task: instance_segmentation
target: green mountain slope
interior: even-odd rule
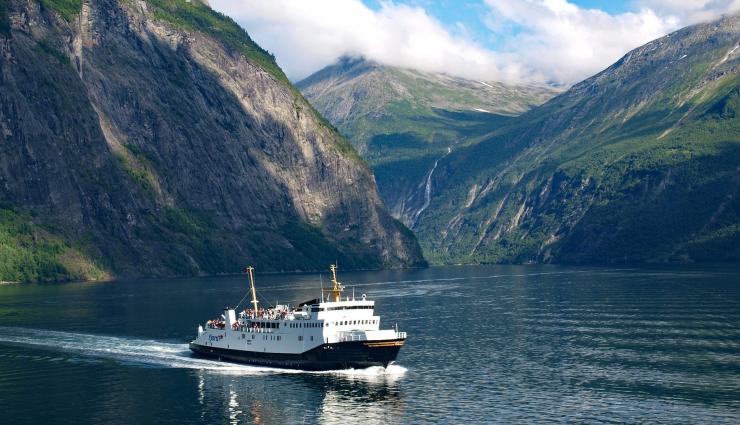
[[[239,272],[247,261],[262,270],[318,270],[337,259],[344,268],[421,266],[425,263],[413,234],[388,214],[377,192],[371,171],[348,143],[308,103],[289,82],[269,54],[256,45],[238,25],[198,0],[47,0],[31,1],[11,0],[0,9],[0,239],[0,280],[40,280],[113,276],[189,275]]]
[[[740,17],[736,15],[712,23],[689,27],[635,49],[606,70],[582,82],[542,106],[515,119],[480,142],[456,151],[441,161],[432,181],[432,201],[419,220],[417,234],[431,260],[442,263],[475,262],[518,262],[541,261],[592,263],[668,261],[740,261],[740,122],[738,118]]]
[[[424,182],[435,162],[452,148],[473,141],[477,136],[486,134],[510,118],[546,101],[558,92],[553,89],[537,85],[517,86],[493,82],[473,81],[441,74],[423,72],[382,65],[365,59],[344,57],[337,63],[321,70],[296,85],[311,103],[348,138],[373,168],[382,197],[393,213],[408,225],[413,224],[414,217],[425,201]]]

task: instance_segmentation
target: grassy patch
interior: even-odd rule
[[[60,238],[54,236],[31,222],[29,217],[9,209],[0,209],[0,280],[17,282],[67,280],[96,280],[105,278],[109,275],[93,261],[78,250],[72,247]]]
[[[53,10],[60,14],[65,20],[72,21],[81,12],[82,0],[40,0],[41,5],[48,9]]]
[[[259,46],[249,37],[248,33],[229,17],[215,11],[198,1],[174,0],[148,0],[149,5],[154,6],[154,15],[157,19],[168,22],[177,27],[210,35],[237,50],[245,56],[256,63],[279,80],[291,85],[289,81],[275,61],[274,56]]]

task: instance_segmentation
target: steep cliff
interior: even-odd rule
[[[546,262],[607,263],[667,261],[740,261],[740,16],[733,15],[714,22],[686,28],[635,49],[606,70],[572,87],[565,93],[516,118],[478,143],[452,153],[441,161],[431,183],[431,201],[415,229],[431,260],[439,262]]]
[[[425,264],[413,235],[383,209],[371,172],[348,143],[294,90],[270,55],[258,46],[233,22],[197,0],[11,0],[0,13],[0,131],[0,195],[9,223],[23,222],[24,233],[19,238],[16,226],[0,227],[0,235],[7,234],[5,246],[0,263],[18,262],[46,270],[29,278],[88,277],[88,273],[72,271],[92,269],[117,275],[183,275],[237,272],[248,261],[262,270],[320,269],[336,258],[344,268],[413,266]],[[40,261],[33,252],[53,252]],[[69,266],[64,257],[74,257],[77,268]]]

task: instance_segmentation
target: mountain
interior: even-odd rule
[[[437,160],[457,145],[467,143],[479,135],[488,133],[510,118],[546,101],[557,93],[557,89],[535,85],[508,85],[497,82],[474,81],[445,75],[383,65],[363,58],[342,57],[338,62],[319,71],[296,84],[309,101],[347,137],[374,169],[381,195],[394,214],[408,225],[413,225],[414,218],[425,203],[425,185],[426,177]]]
[[[455,150],[440,162],[430,181],[430,204],[421,215],[416,230],[428,258],[439,263],[537,262],[592,263],[740,261],[740,47],[740,14],[713,22],[685,28],[631,51],[613,65],[542,105],[512,120],[474,144]]]
[[[419,266],[425,264],[414,235],[385,211],[370,170],[353,148],[300,96],[268,53],[255,44],[237,24],[212,10],[201,0],[4,0],[0,14],[0,280],[36,280],[117,276],[189,275],[239,272],[249,262],[261,270],[316,270],[336,260],[344,268]]]

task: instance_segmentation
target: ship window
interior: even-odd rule
[[[256,335],[252,334],[252,339],[255,339]]]
[[[303,336],[298,336],[298,341],[302,341],[303,340]]]
[[[310,340],[313,341],[314,337],[312,336],[311,335]]]
[[[241,335],[242,339],[245,339],[247,337],[245,336],[247,335],[243,334]]]

